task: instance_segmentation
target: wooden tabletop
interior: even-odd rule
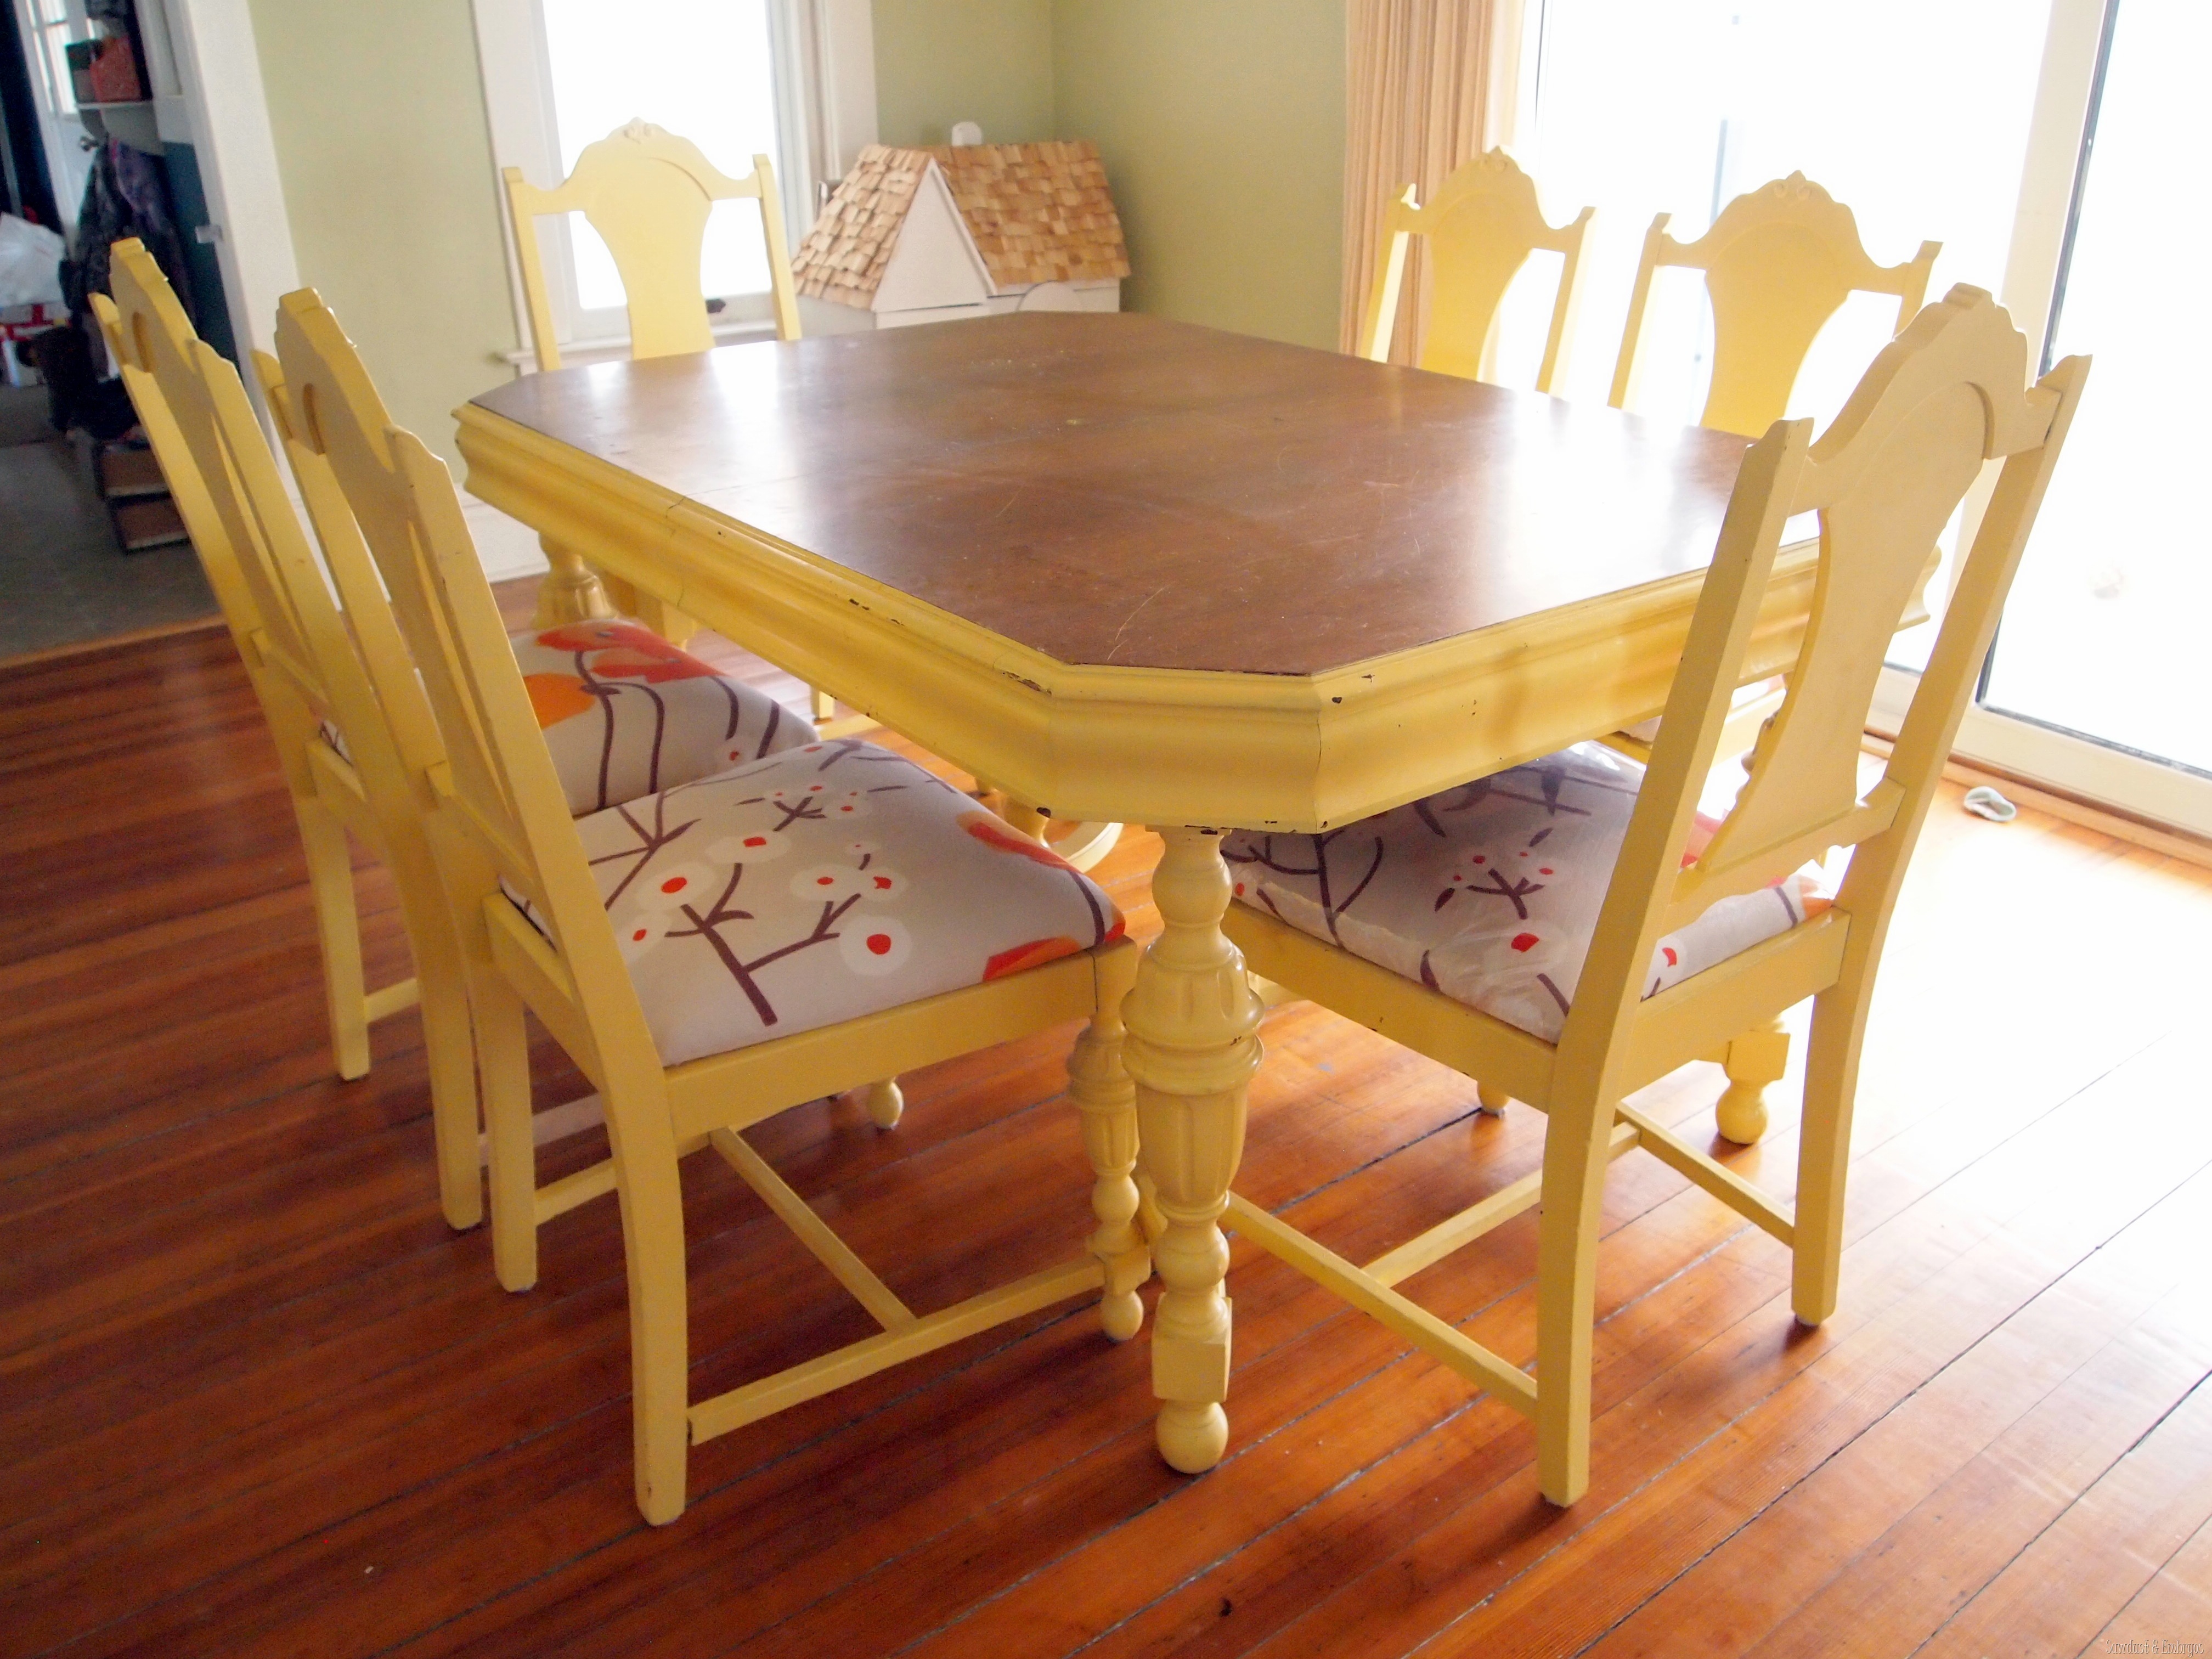
[[[1729,434],[1650,422],[1613,410],[1133,314],[1030,313],[945,325],[723,348],[701,356],[609,363],[526,376],[479,397],[476,404],[741,527],[842,566],[1065,664],[1308,676],[1568,606],[1699,568],[1708,562],[1746,442]]]

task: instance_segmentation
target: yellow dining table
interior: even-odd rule
[[[612,613],[592,570],[617,577],[1055,817],[1149,823],[1164,842],[1152,888],[1163,923],[1123,1009],[1144,1158],[1164,1224],[1153,1246],[1162,1286],[1151,1343],[1160,1450],[1178,1470],[1209,1468],[1224,1452],[1231,1338],[1221,1218],[1240,1156],[1261,1007],[1220,923],[1231,890],[1218,840],[1231,827],[1322,831],[1658,714],[1663,705],[1746,441],[1544,397],[1133,314],[1034,313],[575,368],[517,379],[458,411],[470,489],[541,532],[551,562],[541,614],[551,621]],[[1787,670],[1813,596],[1814,548],[1784,549],[1745,669],[1747,682]]]

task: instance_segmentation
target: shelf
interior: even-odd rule
[[[165,145],[160,132],[154,100],[104,104],[86,103],[77,106],[78,115],[88,131],[99,140],[111,138],[155,156],[166,155]]]
[[[108,501],[167,495],[169,489],[150,449],[114,447],[100,452],[97,465],[100,487]]]
[[[182,520],[173,502],[167,496],[120,504],[113,510],[118,540],[126,552],[136,552],[190,540]]]

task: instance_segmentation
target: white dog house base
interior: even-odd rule
[[[1119,310],[1121,278],[1130,273],[1121,231],[1095,145],[1083,142],[906,149],[867,146],[824,208],[793,260],[804,334],[831,334],[1029,310]]]

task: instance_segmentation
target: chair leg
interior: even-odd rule
[[[605,1090],[609,1133],[615,1148],[629,1297],[633,1376],[634,1480],[636,1501],[647,1522],[661,1526],[679,1518],[685,1506],[690,1421],[686,1259],[679,1165],[661,1077],[611,1066]]]
[[[395,879],[416,970],[429,1079],[441,1204],[448,1224],[459,1231],[474,1227],[484,1218],[477,1148],[479,1111],[477,1096],[476,1047],[463,949],[426,842],[417,837],[394,838],[382,854]]]
[[[1116,1342],[1131,1339],[1142,1326],[1143,1307],[1136,1291],[1152,1274],[1149,1240],[1136,1224],[1141,1200],[1133,1175],[1139,1149],[1133,1084],[1121,1062],[1123,1032],[1117,1005],[1101,1006],[1078,1040],[1070,1059],[1070,1096],[1080,1112],[1085,1149],[1095,1175],[1091,1204],[1098,1224],[1089,1246],[1105,1270],[1099,1317],[1105,1334]]]
[[[903,1109],[903,1096],[896,1078],[878,1081],[863,1086],[860,1092],[863,1106],[872,1121],[878,1127],[886,1130],[895,1127],[901,1119]]]
[[[533,1287],[538,1276],[536,1177],[526,1025],[521,1000],[496,973],[487,969],[478,974],[472,998],[483,1112],[489,1150],[491,1228],[495,1274],[503,1288],[518,1293]]]
[[[1787,1071],[1790,1036],[1778,1017],[1731,1041],[1719,1058],[1730,1081],[1717,1105],[1717,1121],[1720,1133],[1731,1142],[1748,1146],[1762,1139],[1770,1123],[1766,1093],[1767,1085],[1782,1079]]]
[[[812,719],[817,726],[832,720],[836,714],[836,700],[833,696],[817,688],[809,687],[808,690]]]
[[[476,1087],[476,1047],[473,1023],[458,963],[434,970],[424,959],[429,952],[418,950],[416,958],[422,994],[420,1005],[430,1079],[433,1119],[441,1206],[449,1224],[459,1231],[473,1228],[483,1220],[484,1206],[476,1148],[479,1121]]]
[[[371,1067],[365,983],[350,849],[343,825],[319,803],[295,799],[295,813],[305,853],[316,918],[335,1067],[340,1078],[350,1080],[365,1076]]]
[[[1850,977],[1815,999],[1807,1060],[1794,1236],[1792,1302],[1796,1318],[1808,1326],[1819,1325],[1832,1314],[1837,1304],[1850,1145],[1859,1060],[1868,997],[1864,977],[1855,986]]]
[[[1613,1116],[1611,1107],[1555,1100],[1549,1111],[1542,1174],[1538,1276],[1539,1291],[1537,1379],[1538,1464],[1541,1492],[1554,1505],[1567,1507],[1581,1498],[1588,1486],[1595,1291],[1602,1196]]]
[[[1510,1097],[1504,1090],[1495,1085],[1477,1081],[1478,1110],[1493,1115],[1503,1116]]]

